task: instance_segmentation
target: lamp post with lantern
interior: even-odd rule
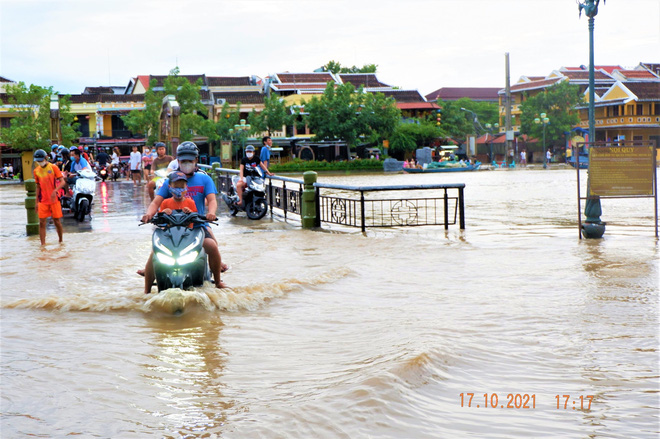
[[[583,9],[589,18],[588,22],[589,40],[589,103],[588,107],[589,123],[589,136],[588,143],[590,147],[594,147],[595,143],[595,100],[594,57],[594,39],[593,35],[594,27],[594,18],[598,13],[598,8],[600,0],[579,0],[578,4],[580,17]],[[590,179],[588,175],[587,180],[587,196],[584,213],[586,217],[585,223],[582,224],[582,235],[586,238],[601,238],[605,231],[605,223],[599,219],[602,213],[600,198],[597,196],[590,196]]]
[[[542,148],[543,158],[544,162],[543,167],[545,170],[547,167],[547,159],[545,141],[545,130],[546,126],[550,121],[551,120],[547,117],[546,113],[541,113],[539,118],[535,118],[534,121],[537,124],[543,124],[543,150]]]

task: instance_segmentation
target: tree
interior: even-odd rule
[[[7,85],[8,103],[12,112],[16,113],[15,117],[11,119],[10,127],[2,130],[0,134],[0,142],[4,143],[17,150],[25,151],[48,148],[51,144],[50,119],[50,99],[54,92],[52,87],[46,88],[32,84],[28,87],[25,83],[19,81],[18,85]],[[78,124],[73,122],[74,117],[70,112],[70,102],[67,96],[60,96],[59,101],[59,112],[61,135],[60,142],[69,147],[80,134],[76,130]]]
[[[440,127],[436,126],[434,122],[426,121],[420,121],[420,123],[399,123],[395,130],[389,139],[390,143],[390,154],[395,155],[401,155],[406,152],[410,152],[424,146],[429,145],[435,140],[445,136],[444,132]]]
[[[521,133],[539,139],[543,138],[543,124],[536,124],[533,119],[540,118],[540,113],[545,113],[550,121],[545,127],[546,145],[563,145],[564,132],[568,132],[579,123],[579,115],[571,110],[583,103],[582,97],[579,92],[579,86],[571,84],[567,81],[561,81],[538,94],[523,101],[521,105]]]
[[[461,98],[455,101],[439,101],[438,105],[442,108],[441,113],[441,125],[444,131],[451,137],[463,138],[471,134],[475,134],[479,135],[484,133],[478,131],[473,122],[473,117],[471,113],[461,110],[461,108],[474,112],[477,116],[480,124],[484,127],[486,123],[496,124],[498,120],[498,105],[494,103],[484,102],[476,102],[468,98]]]
[[[385,137],[393,131],[400,117],[400,113],[396,106],[393,98],[387,98],[381,94],[364,93],[361,86],[357,91],[351,83],[336,86],[329,82],[321,98],[314,96],[305,106],[305,110],[308,114],[306,118],[307,124],[314,133],[316,140],[343,140],[349,145],[354,146],[360,137],[371,142]]]
[[[202,84],[201,78],[193,85],[187,78],[179,76],[179,69],[175,66],[164,81],[162,91],[154,91],[157,84],[155,79],[150,82],[149,88],[145,93],[145,108],[141,110],[134,110],[122,118],[127,127],[134,133],[138,132],[147,135],[147,143],[152,144],[158,140],[159,132],[159,119],[163,96],[174,95],[180,107],[180,142],[190,140],[196,135],[208,137],[210,141],[217,140],[215,125],[212,120],[208,120],[208,109],[201,101],[200,91]]]
[[[278,95],[272,94],[264,100],[265,108],[260,112],[252,112],[248,117],[248,122],[251,126],[251,133],[261,133],[267,131],[270,136],[272,131],[281,130],[282,126],[292,122],[290,113],[288,108]]]
[[[343,73],[376,73],[377,69],[377,64],[367,64],[361,67],[354,66],[350,67],[342,67],[340,63],[332,60],[325,65],[321,67],[322,72]]]
[[[225,140],[229,140],[231,136],[231,131],[240,121],[240,111],[241,103],[238,102],[235,109],[231,109],[228,102],[224,102],[220,115],[218,116],[218,120],[215,124],[215,132],[219,139]]]

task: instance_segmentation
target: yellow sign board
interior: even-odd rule
[[[589,168],[590,188],[589,195],[596,196],[654,196],[654,190],[653,178],[655,173],[654,164],[654,146],[618,146],[616,147],[598,147],[590,148],[589,159]]]

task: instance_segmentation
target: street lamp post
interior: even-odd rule
[[[546,117],[546,113],[541,113],[539,118],[535,118],[534,121],[537,124],[543,123],[543,147],[542,151],[544,160],[543,168],[546,169],[547,167],[547,159],[545,141],[545,130],[546,126],[549,122],[550,121],[548,117]]]
[[[593,36],[594,26],[594,18],[598,13],[598,8],[600,0],[583,0],[578,3],[580,17],[583,9],[589,18],[588,24],[589,36],[589,105],[588,109],[589,119],[589,137],[588,142],[591,148],[595,146],[595,100],[594,59],[594,40]],[[587,182],[587,198],[585,204],[585,212],[586,219],[582,226],[582,235],[586,238],[601,238],[605,231],[605,223],[600,220],[602,212],[600,200],[599,196],[589,196],[590,188],[590,178],[588,175]]]

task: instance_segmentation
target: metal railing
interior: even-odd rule
[[[465,229],[464,196],[465,184],[442,184],[383,186],[354,186],[319,183],[315,183],[316,226],[320,227],[323,222],[351,227],[360,227],[363,232],[368,228],[414,226],[441,225],[446,229],[451,225],[459,224],[460,229]],[[282,211],[285,219],[289,213],[302,216],[303,180],[277,176],[267,177],[266,197],[272,214],[274,208]],[[437,191],[442,190],[442,197],[376,198],[365,198],[365,194],[384,193],[400,191]],[[215,175],[217,190],[227,192],[231,184],[231,176],[239,174],[238,170],[223,168],[215,168]],[[331,194],[322,194],[321,190],[335,192]],[[272,183],[281,180],[281,186]],[[350,195],[359,193],[359,198]],[[454,189],[456,194],[450,194]],[[204,168],[212,167],[199,165]]]
[[[464,200],[464,184],[444,184],[389,186],[364,186],[360,187],[319,183],[315,183],[317,197],[317,227],[323,222],[355,227],[360,227],[363,232],[369,227],[385,227],[443,225],[445,229],[456,224],[458,220],[461,229],[465,229]],[[365,199],[365,193],[379,193],[397,191],[419,191],[421,190],[442,190],[444,197]],[[321,195],[321,189],[329,189],[359,193],[359,198]],[[458,191],[456,196],[450,196],[448,191],[453,189]]]

